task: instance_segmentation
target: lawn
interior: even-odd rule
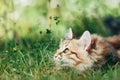
[[[13,41],[9,41],[11,42],[6,43],[6,48],[0,51],[0,80],[119,80],[120,76],[120,67],[119,63],[113,66],[109,66],[109,68],[107,69],[100,69],[88,71],[87,70],[81,74],[78,74],[76,70],[71,68],[71,69],[62,68],[61,70],[57,71],[55,69],[55,65],[53,60],[53,56],[55,52],[58,47],[59,42],[60,41],[52,39],[54,40],[38,41],[40,40],[32,41],[24,39],[21,39],[20,43],[16,43]]]

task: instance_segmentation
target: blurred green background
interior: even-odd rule
[[[120,6],[120,0],[68,0],[70,1],[64,0],[0,0],[0,41],[2,42],[12,40],[19,40],[22,38],[27,38],[33,40],[37,40],[35,39],[41,40],[51,38],[59,39],[59,38],[63,37],[64,34],[66,30],[70,27],[71,27],[77,36],[80,36],[84,30],[88,30],[92,33],[96,33],[100,35],[107,36],[111,34],[111,33],[108,29],[104,23],[104,19],[108,16],[112,16],[119,19],[120,15],[119,16],[120,12],[119,8]]]

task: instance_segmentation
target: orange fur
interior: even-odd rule
[[[117,48],[113,46],[115,42],[119,41],[120,39],[118,40],[116,39],[118,39],[117,35],[115,39],[111,38],[104,38],[100,36],[94,34],[92,35],[87,31],[84,32],[80,39],[73,39],[73,37],[71,29],[70,28],[68,32],[67,30],[68,38],[61,42],[60,47],[57,51],[54,56],[54,59],[57,65],[62,66],[74,67],[75,68],[80,71],[80,72],[90,68],[94,66],[94,65],[98,66],[104,64],[106,62],[107,62],[106,56],[111,53],[114,54],[117,61],[120,57],[117,56],[120,55],[119,50],[117,52],[118,45],[120,48],[120,45],[116,44]],[[68,33],[69,32],[71,33]]]

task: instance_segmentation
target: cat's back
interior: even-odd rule
[[[99,36],[95,34],[91,35],[92,39],[90,49],[91,47],[91,53],[95,54],[97,57],[101,57],[101,59],[103,59],[107,56],[112,53],[113,56],[114,54],[115,58],[118,58],[116,59],[120,60],[120,35],[113,36],[111,37],[107,37],[107,38]]]
[[[120,62],[120,34],[118,35],[116,35],[111,37],[105,38],[106,41],[113,46],[116,51],[117,54],[115,54],[119,57],[118,58]]]
[[[118,35],[117,35],[110,37],[106,38],[105,40],[112,45],[117,49],[120,49],[120,34]]]

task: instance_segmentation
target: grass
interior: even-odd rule
[[[13,41],[11,41],[7,43],[5,48],[4,49],[0,51],[0,80],[119,80],[120,76],[120,67],[119,63],[113,66],[110,66],[108,70],[102,69],[95,70],[91,71],[86,71],[82,74],[78,74],[76,70],[72,69],[66,69],[64,68],[59,71],[55,71],[55,65],[53,60],[53,56],[55,52],[58,47],[58,43],[59,41],[52,39],[54,40],[49,40],[41,41],[37,40],[35,41],[31,41],[24,39],[19,42],[21,43],[16,43]]]

